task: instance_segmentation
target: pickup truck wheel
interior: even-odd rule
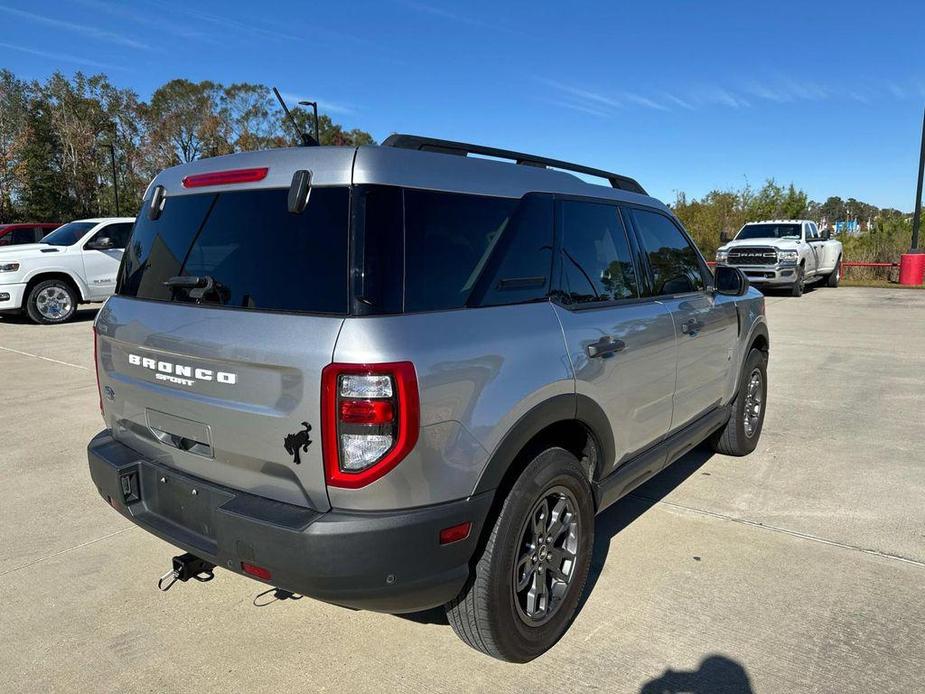
[[[732,406],[732,412],[730,418],[724,427],[714,434],[711,440],[711,445],[716,452],[726,455],[743,456],[752,452],[756,447],[762,430],[767,396],[767,355],[759,349],[752,349],[747,358],[738,392]]]
[[[832,288],[836,288],[839,286],[840,278],[841,258],[839,257],[836,263],[835,269],[829,274],[826,280],[826,286]]]
[[[54,324],[63,323],[72,318],[76,310],[77,298],[73,289],[65,281],[54,279],[39,282],[31,289],[26,301],[26,310],[30,319],[35,323],[44,324]]]
[[[554,645],[567,629],[575,614],[589,570],[594,531],[593,497],[585,472],[574,455],[561,448],[550,448],[538,455],[519,477],[504,501],[501,510],[475,566],[469,582],[460,595],[445,606],[448,620],[457,635],[471,647],[500,660],[523,663],[534,659]]]
[[[795,297],[799,297],[803,295],[805,281],[804,272],[804,268],[801,264],[797,269],[796,273],[796,278],[791,288],[791,296]]]

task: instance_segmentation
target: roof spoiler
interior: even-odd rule
[[[383,142],[382,146],[464,156],[474,154],[510,160],[519,165],[531,166],[541,168],[552,168],[585,174],[607,180],[613,188],[647,195],[643,187],[634,179],[619,174],[559,160],[507,150],[484,146],[407,134],[393,134]]]

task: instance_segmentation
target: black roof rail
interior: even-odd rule
[[[614,173],[581,165],[534,155],[490,147],[408,134],[393,134],[382,142],[382,146],[464,156],[475,154],[514,161],[516,164],[544,168],[550,167],[580,173],[609,180],[610,185],[614,188],[647,195],[643,187],[635,180],[629,177]]]

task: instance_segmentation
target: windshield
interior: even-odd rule
[[[42,239],[41,243],[59,246],[70,246],[76,243],[92,228],[97,224],[94,222],[71,222],[60,227]]]
[[[736,240],[751,239],[801,239],[801,224],[779,224],[769,223],[767,224],[751,224],[744,226],[736,237]]]
[[[347,254],[349,219],[349,191],[347,187],[313,188],[305,211],[299,214],[289,213],[287,203],[288,189],[264,189],[168,197],[161,217],[152,221],[147,214],[140,215],[127,246],[118,278],[117,294],[152,300],[205,303],[241,309],[343,314],[347,312],[348,291]]]

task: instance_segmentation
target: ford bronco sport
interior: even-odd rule
[[[150,185],[121,266],[116,293],[100,311],[94,327],[101,407],[107,428],[88,444],[91,478],[105,500],[131,521],[185,551],[165,579],[207,578],[219,566],[281,589],[346,606],[395,614],[445,606],[450,624],[468,645],[506,661],[526,662],[553,646],[574,617],[589,570],[596,515],[705,439],[723,454],[744,455],[756,448],[764,417],[768,339],[763,298],[736,267],[718,268],[715,277],[674,215],[631,178],[533,155],[398,134],[380,146],[291,148],[207,159],[165,170]],[[588,184],[568,170],[608,180],[609,186]]]

